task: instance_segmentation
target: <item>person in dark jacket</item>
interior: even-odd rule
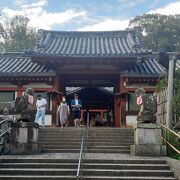
[[[82,103],[80,99],[78,99],[78,95],[76,94],[75,93],[74,98],[71,102],[72,112],[74,123],[75,126],[79,126],[78,125],[80,121],[81,115],[80,110],[82,106]]]

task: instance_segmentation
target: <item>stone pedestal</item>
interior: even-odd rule
[[[131,145],[130,150],[131,154],[137,156],[159,156],[166,155],[166,146],[164,145],[162,145],[161,134],[161,130],[160,125],[156,124],[148,123],[137,123],[134,129],[135,130],[134,139],[134,145]]]
[[[12,127],[10,137],[10,153],[13,154],[35,154],[39,152],[38,145],[38,124],[34,124],[33,122],[15,122],[17,123],[12,123]]]

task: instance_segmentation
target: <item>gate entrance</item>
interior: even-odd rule
[[[89,114],[89,125],[92,126],[114,126],[114,87],[66,87],[66,97],[69,104],[70,104],[73,98],[75,93],[78,94],[79,98],[82,102],[81,115],[82,124],[85,125],[87,124],[87,111]]]

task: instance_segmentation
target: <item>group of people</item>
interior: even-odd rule
[[[70,109],[68,104],[67,103],[65,95],[64,97],[63,95],[62,100],[59,105],[57,111],[57,117],[60,122],[61,127],[63,127],[67,126],[68,118],[69,113],[70,115]],[[42,98],[42,96],[38,94],[36,103],[37,111],[35,118],[35,123],[38,123],[39,118],[41,117],[42,121],[42,126],[44,129],[45,125],[45,112],[47,103],[46,99]],[[74,98],[71,102],[72,113],[72,117],[74,121],[74,126],[78,126],[80,121],[81,114],[80,111],[81,106],[82,108],[82,103],[80,99],[78,99],[78,95],[76,94],[75,93]]]

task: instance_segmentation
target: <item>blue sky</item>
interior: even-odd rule
[[[0,0],[0,5],[1,21],[11,18],[15,15],[23,15],[31,18],[30,25],[40,29],[62,30],[67,31],[78,31],[76,30],[87,31],[120,30],[127,28],[130,19],[138,15],[141,15],[145,13],[157,13],[169,15],[170,14],[180,14],[180,0]]]

